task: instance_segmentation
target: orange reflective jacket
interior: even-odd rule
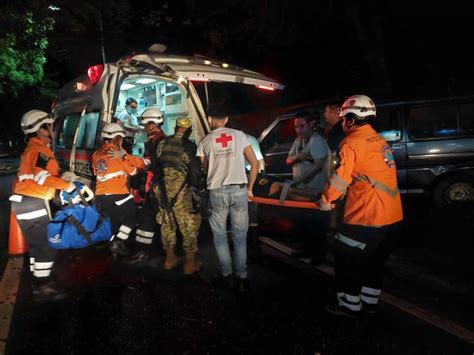
[[[67,189],[70,183],[64,180],[59,177],[59,167],[52,151],[40,138],[34,137],[29,140],[24,152],[22,153],[18,174],[18,181],[14,187],[14,193],[22,195],[44,199],[50,199],[54,197],[55,189]]]
[[[135,157],[126,153],[125,159],[117,158],[112,158],[107,155],[110,150],[116,150],[115,146],[111,143],[108,143],[93,154],[93,167],[94,173],[97,177],[95,195],[116,194],[125,194],[130,193],[127,184],[127,176],[137,174],[138,169],[142,169],[145,167],[145,163],[144,159]]]
[[[397,184],[396,167],[392,151],[384,139],[368,124],[352,129],[341,143],[339,149],[340,165],[330,179],[321,199],[324,203],[331,202],[336,200],[347,193],[344,212],[344,223],[348,224],[368,226],[380,226],[392,224],[403,219],[400,195]]]

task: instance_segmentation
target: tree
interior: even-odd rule
[[[3,33],[0,38],[0,95],[10,95],[16,98],[23,89],[37,86],[40,90],[41,94],[48,94],[49,88],[53,83],[49,80],[44,81],[44,65],[46,61],[45,53],[48,45],[48,40],[47,35],[53,29],[54,21],[52,17],[46,17],[39,19],[34,16],[32,12],[28,11],[23,15],[19,15],[13,14],[3,15],[3,19],[8,18],[6,26],[9,29]]]

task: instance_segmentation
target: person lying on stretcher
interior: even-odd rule
[[[298,182],[292,181],[281,182],[269,176],[264,172],[260,172],[258,175],[252,191],[254,196],[266,198],[273,198],[283,200],[290,200],[307,202],[318,201],[320,197],[321,193],[317,190],[306,187],[293,187]]]

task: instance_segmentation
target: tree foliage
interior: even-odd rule
[[[48,81],[44,82],[44,65],[46,61],[45,55],[48,44],[47,34],[54,29],[54,20],[50,17],[36,18],[33,13],[28,11],[23,15],[9,14],[9,23],[6,27],[10,30],[3,33],[0,38],[0,95],[10,95],[14,97],[18,96],[20,92],[26,88],[37,86],[43,94],[48,94],[52,82]]]

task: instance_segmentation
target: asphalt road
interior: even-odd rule
[[[217,287],[212,281],[217,272],[217,260],[207,225],[203,225],[199,243],[199,256],[204,266],[199,276],[184,277],[181,266],[169,273],[162,269],[163,253],[158,242],[154,244],[154,258],[149,268],[132,269],[113,259],[104,246],[60,253],[57,270],[60,281],[70,294],[66,300],[55,303],[35,303],[31,301],[31,278],[25,264],[23,270],[6,346],[6,354],[202,354],[349,354],[472,354],[474,346],[443,330],[435,327],[386,303],[382,303],[377,315],[357,320],[335,317],[324,310],[323,305],[333,299],[333,279],[297,260],[264,245],[265,264],[251,264],[249,276],[253,291],[247,295],[238,295]],[[398,250],[388,263],[385,291],[473,330],[472,265],[472,243],[465,231],[473,228],[472,209],[440,210],[434,208],[424,198],[404,199],[405,215],[408,222]],[[7,200],[0,200],[0,267],[3,272],[7,257],[5,249],[9,211]],[[0,178],[3,191],[8,182]]]

